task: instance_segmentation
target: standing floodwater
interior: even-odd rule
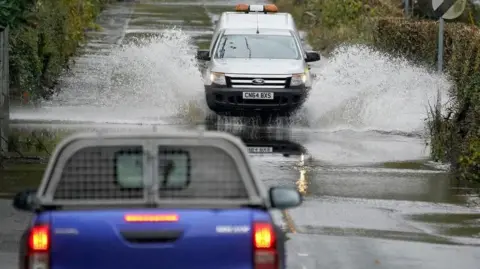
[[[344,46],[336,50],[331,56],[312,66],[312,70],[317,76],[317,81],[304,107],[290,126],[272,125],[261,127],[223,117],[207,129],[230,132],[239,137],[247,144],[258,175],[268,186],[296,186],[306,199],[302,207],[275,215],[276,220],[288,231],[288,268],[303,269],[332,268],[376,268],[477,269],[480,261],[479,239],[480,216],[465,188],[461,188],[445,172],[432,166],[424,132],[428,108],[440,98],[442,103],[448,102],[447,92],[451,85],[444,77],[412,65],[405,60],[392,58],[364,46]],[[13,131],[27,133],[36,130],[59,134],[88,130],[113,131],[139,129],[191,128],[204,119],[207,112],[203,91],[203,83],[194,58],[196,48],[208,48],[212,33],[212,22],[224,11],[234,9],[234,3],[220,0],[184,2],[139,1],[131,5],[117,3],[103,13],[100,22],[104,31],[92,34],[93,38],[82,50],[70,72],[62,77],[58,94],[34,107],[14,107],[11,114]],[[12,210],[9,201],[0,199],[0,213],[9,217],[0,218],[0,260],[6,269],[15,269],[15,255],[20,226],[28,224],[28,217]],[[35,185],[44,166],[40,165],[15,167],[0,176],[1,191],[5,196],[25,185]]]

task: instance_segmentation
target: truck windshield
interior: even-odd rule
[[[292,36],[278,35],[263,35],[253,34],[251,35],[224,35],[219,42],[219,44],[214,57],[218,59],[233,58],[243,58],[266,59],[300,59],[301,55],[295,40]]]

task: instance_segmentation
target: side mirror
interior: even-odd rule
[[[307,52],[307,53],[306,57],[307,56],[305,60],[307,62],[312,62],[319,61],[321,58],[319,53],[315,52]]]
[[[14,196],[13,201],[13,207],[18,210],[31,212],[33,211],[35,206],[35,202],[36,190],[26,190],[18,193]]]
[[[273,207],[273,208],[278,209],[285,209],[299,206],[302,202],[302,197],[301,195],[296,189],[284,187],[273,187],[269,189],[270,200]]]
[[[209,51],[210,50],[198,50],[197,53],[196,58],[199,60],[205,61],[209,61],[210,60]]]

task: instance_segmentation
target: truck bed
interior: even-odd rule
[[[57,211],[45,213],[50,220],[52,236],[51,269],[106,269],[110,268],[121,269],[139,268],[144,269],[173,268],[218,268],[243,269],[252,268],[253,264],[252,247],[252,221],[271,221],[269,215],[265,212],[253,209],[192,210],[182,209],[161,210],[157,209],[146,209],[124,210],[116,210],[78,211]]]

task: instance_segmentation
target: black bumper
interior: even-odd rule
[[[217,113],[239,114],[246,115],[250,114],[267,113],[289,114],[297,110],[305,101],[309,92],[309,88],[304,87],[288,88],[232,88],[213,86],[205,86],[205,91],[207,103],[210,109]],[[269,100],[259,99],[243,99],[243,92],[269,92],[274,94],[274,98]]]

